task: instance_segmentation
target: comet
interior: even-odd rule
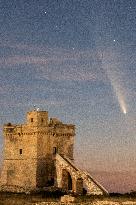
[[[127,114],[126,110],[124,110],[124,114]]]
[[[127,114],[126,106],[124,101],[120,101],[120,106],[122,110],[123,113],[126,114]]]
[[[114,93],[119,104],[121,112],[126,115],[127,113],[126,97],[125,92],[126,92],[124,88],[123,80],[124,80],[121,74],[121,70],[122,66],[119,61],[118,58],[114,52],[110,51],[106,52],[103,52],[101,56],[102,67],[106,74],[110,82]]]
[[[123,113],[124,114],[126,115],[127,113],[127,106],[125,102],[125,100],[123,96],[120,96],[122,95],[118,93],[116,94],[118,99],[121,110]]]

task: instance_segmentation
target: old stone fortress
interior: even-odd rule
[[[62,189],[66,191],[71,191],[78,194],[83,194],[83,187],[84,183],[88,193],[98,195],[108,194],[107,190],[94,179],[86,172],[81,170],[74,164],[73,153],[75,130],[75,126],[71,124],[65,124],[59,120],[55,118],[48,118],[48,112],[46,111],[34,110],[27,113],[27,120],[25,124],[13,124],[9,123],[4,125],[3,131],[4,139],[4,152],[3,150],[4,158],[3,165],[1,174],[0,189],[5,191],[20,192],[27,191],[36,190],[40,188],[51,187],[57,187]]]

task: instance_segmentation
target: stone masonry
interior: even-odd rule
[[[88,194],[95,195],[108,195],[108,191],[94,179],[93,178],[90,174],[79,169],[73,162],[73,160],[71,161],[67,156],[63,157],[58,154],[56,154],[56,163],[57,185],[59,187],[63,187],[63,189],[68,190],[69,190],[70,187],[72,191],[78,194],[82,194],[83,192],[83,183],[84,183],[87,189]],[[70,174],[70,175],[68,178],[68,174]],[[68,179],[71,177],[71,180]],[[71,182],[71,186],[70,184]]]
[[[84,173],[76,167],[73,163],[73,150],[75,131],[75,126],[71,124],[64,124],[59,120],[55,118],[48,118],[48,111],[43,111],[35,110],[27,113],[27,118],[26,123],[22,124],[13,124],[9,123],[4,125],[3,131],[4,139],[4,149],[3,153],[4,157],[3,166],[1,174],[0,188],[8,191],[12,190],[12,191],[16,192],[16,190],[36,190],[37,188],[41,188],[51,186],[55,186],[63,189],[67,191],[70,190],[75,193],[82,194],[83,190],[83,182],[90,186],[92,194],[103,194],[108,192],[88,175]]]
[[[16,186],[29,188],[34,189],[37,187],[43,187],[48,186],[53,184],[55,176],[55,168],[54,159],[56,152],[60,153],[63,157],[65,155],[71,159],[73,159],[73,147],[75,131],[75,126],[73,125],[64,124],[55,118],[48,119],[48,112],[44,111],[37,111],[27,112],[27,120],[26,124],[18,125],[14,125],[10,123],[4,125],[4,160],[2,172],[1,177],[1,185],[6,185],[7,187]]]

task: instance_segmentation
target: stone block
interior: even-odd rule
[[[73,203],[77,201],[78,200],[74,197],[69,195],[65,195],[61,197],[61,203],[65,203],[65,204],[69,203]]]

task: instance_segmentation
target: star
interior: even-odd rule
[[[113,41],[116,42],[115,38]]]
[[[46,14],[48,12],[45,11],[44,13]]]

